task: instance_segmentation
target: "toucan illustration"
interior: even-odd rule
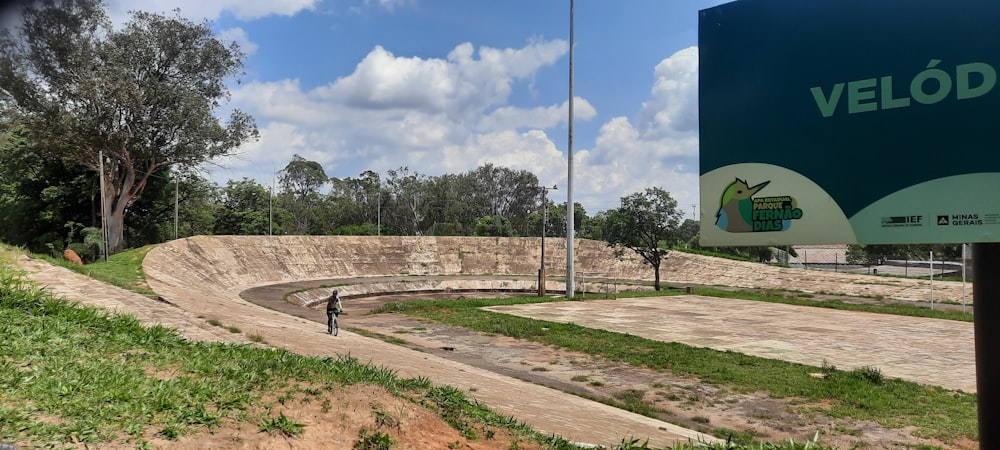
[[[736,178],[734,182],[727,186],[722,195],[719,209],[716,215],[716,225],[729,232],[752,232],[752,196],[768,184],[769,180],[750,187],[746,181]]]

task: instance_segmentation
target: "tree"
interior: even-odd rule
[[[608,221],[612,211],[600,211],[585,222],[585,226],[580,230],[579,237],[584,238],[598,240],[609,240],[607,235]]]
[[[214,234],[239,235],[267,235],[269,230],[275,234],[282,234],[281,224],[286,223],[289,219],[290,214],[285,210],[279,208],[272,211],[268,200],[269,194],[267,189],[250,178],[244,178],[240,181],[229,181],[226,187],[221,191],[220,208],[215,224]]]
[[[129,211],[132,218],[128,223],[126,230],[126,246],[134,247],[167,241],[176,238],[197,235],[212,234],[214,227],[217,211],[221,210],[221,206],[214,203],[218,196],[218,186],[193,171],[163,171],[151,178],[141,199],[133,204]]]
[[[114,30],[99,0],[43,0],[25,7],[21,26],[0,33],[0,92],[7,119],[21,124],[27,132],[34,152],[77,164],[97,173],[103,168],[105,181],[104,205],[110,252],[123,250],[124,221],[130,206],[138,200],[154,172],[175,165],[194,167],[219,156],[228,155],[243,142],[258,135],[252,117],[235,109],[224,126],[213,112],[229,94],[224,81],[240,72],[244,56],[234,43],[228,46],[216,38],[206,23],[196,24],[177,15],[173,17],[135,11],[121,30]]]
[[[504,167],[498,167],[491,164],[486,164],[467,174],[471,185],[468,200],[472,202],[476,217],[491,216],[494,220],[506,219],[513,228],[513,233],[523,235],[529,234],[529,215],[539,207],[538,180],[535,175],[527,171],[517,171]]]
[[[99,227],[97,196],[99,195],[97,177],[78,166],[59,160],[45,159],[30,150],[30,145],[21,131],[16,129],[0,135],[0,241],[26,247],[35,252],[52,252],[60,255],[68,238],[67,224],[78,224],[82,226]]]
[[[360,178],[331,178],[332,186],[330,196],[335,198],[336,215],[338,216],[338,225],[354,225],[368,222],[375,223],[379,220],[382,193],[380,176],[373,171],[367,170],[360,174]]]
[[[388,197],[387,201],[388,205],[383,205],[383,224],[388,217],[391,228],[403,235],[416,235],[422,232],[420,227],[425,218],[425,191],[426,177],[416,172],[411,173],[408,167],[402,167],[398,170],[389,170],[386,182]]]
[[[219,189],[215,184],[195,173],[189,172],[181,172],[172,177],[173,182],[176,186],[178,212],[178,237],[182,237],[207,234],[211,233],[214,227],[217,207],[212,201]],[[173,222],[171,220],[169,237],[173,238]]]
[[[479,217],[475,215],[473,208],[465,193],[470,192],[471,186],[467,177],[454,174],[445,174],[440,176],[430,177],[424,185],[425,192],[423,206],[424,211],[423,219],[427,226],[427,231],[433,235],[467,235],[472,230]]]
[[[293,159],[279,174],[279,183],[281,190],[280,203],[291,215],[292,221],[285,231],[290,234],[313,234],[321,216],[319,208],[322,203],[319,190],[329,179],[322,167],[318,162],[307,160],[296,154]]]
[[[679,226],[677,237],[677,243],[697,247],[697,241],[700,231],[700,222],[692,219],[687,219]]]
[[[677,207],[677,202],[663,188],[651,187],[642,192],[630,195],[621,199],[621,205],[618,209],[610,211],[605,226],[605,231],[609,246],[622,246],[630,249],[642,257],[643,262],[653,267],[655,276],[654,289],[660,291],[660,267],[669,250],[660,245],[672,246],[675,241],[683,213]]]
[[[293,158],[279,174],[279,182],[282,192],[292,194],[297,197],[304,197],[314,193],[318,193],[320,188],[329,180],[321,164],[317,162],[308,160],[296,154]]]
[[[475,226],[474,235],[482,237],[511,237],[516,235],[513,231],[509,220],[503,217],[499,217],[495,218],[490,216],[482,216]]]

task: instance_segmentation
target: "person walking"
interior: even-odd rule
[[[328,318],[328,327],[327,334],[335,334],[334,331],[339,329],[339,325],[335,328],[335,323],[338,319],[340,314],[343,310],[342,303],[337,290],[333,290],[328,300],[326,311]]]

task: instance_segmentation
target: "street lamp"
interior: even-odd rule
[[[552,190],[558,190],[558,188],[555,184],[551,187],[539,186],[538,189],[542,190],[543,215],[541,241],[541,259],[539,272],[538,291],[538,296],[541,297],[545,296],[546,289],[545,274],[545,241],[547,222],[547,191]]]

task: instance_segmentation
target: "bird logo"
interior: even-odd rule
[[[721,196],[720,207],[716,215],[716,225],[722,229],[731,232],[754,232],[753,219],[753,201],[752,196],[769,184],[769,180],[751,187],[746,181],[736,178],[734,182],[728,185]]]

